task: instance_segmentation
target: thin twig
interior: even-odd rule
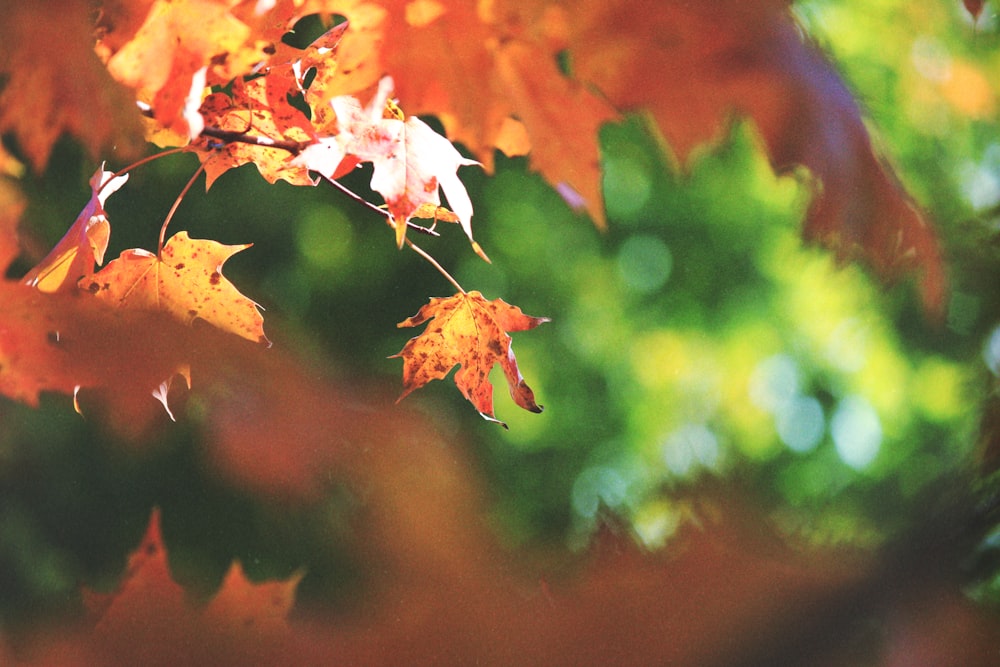
[[[466,294],[466,292],[453,276],[449,273],[430,255],[415,244],[409,239],[405,239],[405,243],[415,252],[422,257],[438,270],[445,278],[463,294]]]
[[[212,126],[206,126],[199,135],[217,139],[225,143],[243,143],[284,150],[293,155],[297,155],[309,145],[313,143],[312,141],[301,142],[288,140],[273,139],[265,136],[249,134],[249,130],[241,131],[226,130]],[[155,111],[151,106],[141,103],[137,103],[141,114],[149,118],[155,118]]]
[[[294,156],[298,154],[313,142],[307,141],[277,140],[265,136],[249,134],[245,132],[231,131],[207,125],[201,132],[201,136],[211,137],[227,143],[242,143],[283,150]]]
[[[389,225],[393,226],[395,222],[391,213],[385,209],[368,201],[339,182],[331,179],[325,179],[332,185],[352,199],[386,218]],[[440,237],[439,233],[432,229],[407,221],[407,227],[419,233],[436,237]]]
[[[104,181],[97,190],[97,194],[100,194],[107,185],[113,180],[124,174],[129,172],[138,167],[162,157],[186,151],[188,147],[179,147],[170,149],[145,157],[122,168],[114,172],[111,177]]]
[[[158,244],[157,253],[157,258],[162,261],[162,251],[164,246],[166,230],[169,223],[184,197],[196,180],[205,169],[205,166],[203,162],[189,180],[175,200],[164,221],[161,227]]]

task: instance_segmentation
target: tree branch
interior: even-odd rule
[[[224,129],[206,125],[199,136],[210,137],[221,141],[226,144],[233,143],[242,143],[272,148],[287,151],[293,156],[297,155],[306,147],[312,143],[311,141],[301,142],[289,140],[273,139],[269,137]],[[142,102],[136,102],[142,116],[154,119],[155,113],[152,107]]]
[[[309,145],[311,141],[300,142],[289,140],[278,140],[259,135],[254,135],[243,132],[232,131],[210,126],[206,126],[199,135],[217,139],[227,144],[232,143],[244,143],[283,150],[288,152],[293,156],[297,155]]]

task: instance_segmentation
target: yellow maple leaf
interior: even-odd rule
[[[183,230],[169,239],[159,256],[142,249],[126,250],[99,272],[80,282],[80,287],[115,305],[140,310],[157,310],[166,312],[187,323],[200,319],[218,328],[250,340],[270,344],[263,331],[263,319],[258,304],[240,293],[232,283],[221,274],[222,264],[235,253],[247,248],[252,244],[226,245],[210,240],[192,239]]]

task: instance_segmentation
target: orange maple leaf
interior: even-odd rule
[[[529,330],[549,320],[543,317],[526,316],[520,309],[499,299],[488,301],[477,290],[444,298],[433,298],[413,316],[399,323],[398,327],[416,327],[433,318],[434,322],[421,334],[408,341],[401,351],[392,357],[404,359],[403,378],[404,390],[399,400],[432,380],[444,378],[458,363],[461,367],[454,377],[456,385],[484,418],[505,425],[495,418],[493,406],[493,388],[489,381],[489,373],[498,362],[504,372],[512,398],[522,408],[537,413],[542,411],[518,369],[508,332]]]
[[[683,163],[697,145],[722,137],[733,112],[750,117],[760,131],[775,169],[780,172],[804,164],[819,181],[804,224],[804,237],[822,241],[845,258],[863,257],[886,279],[910,269],[921,269],[924,304],[937,313],[945,304],[946,281],[938,244],[931,226],[912,205],[886,164],[875,154],[861,112],[849,90],[823,55],[805,40],[789,12],[787,0],[727,0],[709,3],[669,0],[649,5],[620,1],[592,0],[576,4],[567,17],[567,45],[575,76],[597,87],[620,110],[648,110],[662,134]],[[653,73],[667,85],[653,85],[649,75]]]
[[[277,75],[286,77],[292,80],[310,108],[313,125],[321,131],[331,122],[335,123],[329,102],[337,94],[332,84],[337,78],[340,72],[337,56],[339,44],[349,24],[344,22],[331,28],[304,49],[300,50],[280,42],[267,70],[272,78]],[[307,78],[311,72],[311,80],[306,87]]]
[[[141,310],[163,311],[186,323],[201,319],[218,328],[250,340],[270,344],[263,331],[263,318],[257,304],[239,292],[233,284],[221,274],[221,266],[230,256],[252,245],[225,245],[210,240],[192,239],[183,231],[168,239],[159,256],[141,249],[126,250],[98,273],[81,281],[80,287],[115,305]]]
[[[89,201],[70,228],[57,245],[32,269],[23,277],[23,282],[45,292],[53,292],[75,289],[78,281],[93,274],[95,262],[101,265],[109,241],[110,227],[104,208],[107,198],[121,187],[128,179],[128,175],[114,177],[114,173],[105,171],[102,165],[90,180],[92,193]]]
[[[245,83],[240,78],[233,83],[233,96],[220,92],[209,95],[202,104],[200,111],[208,125],[222,130],[247,134],[269,140],[283,140],[306,143],[313,139],[313,126],[303,113],[286,101],[286,95],[291,89],[287,80],[268,75]],[[254,163],[261,175],[271,184],[281,179],[295,185],[315,185],[306,167],[290,161],[288,151],[262,144],[239,142],[229,142],[220,147],[198,152],[199,159],[205,164],[207,189],[223,172],[250,162]]]
[[[95,157],[102,149],[113,147],[118,158],[140,153],[142,145],[142,131],[139,114],[127,89],[115,83],[94,53],[91,32],[92,3],[85,0],[44,0],[36,2],[4,2],[3,18],[0,22],[0,77],[4,82],[0,95],[0,134],[14,133],[27,159],[37,173],[41,173],[48,161],[53,145],[64,132],[72,133]]]
[[[598,226],[604,227],[605,217],[601,188],[600,159],[597,133],[602,124],[617,118],[616,110],[579,81],[563,74],[556,65],[556,54],[565,47],[560,10],[537,3],[470,3],[387,0],[377,3],[347,0],[340,11],[351,22],[338,51],[342,75],[336,83],[342,93],[355,94],[374,86],[377,71],[394,76],[401,105],[410,113],[435,115],[440,119],[449,138],[466,146],[488,170],[492,170],[495,147],[523,154],[531,142],[530,163],[577,209],[585,208]],[[511,139],[514,126],[517,142]]]
[[[394,84],[391,78],[385,77],[380,83],[378,92],[365,109],[354,96],[338,96],[331,101],[339,126],[339,132],[308,147],[294,161],[332,180],[339,171],[340,164],[349,156],[375,165],[370,186],[384,197],[396,230],[397,244],[402,247],[408,220],[425,204],[440,206],[439,188],[444,191],[451,209],[458,218],[469,239],[473,242],[471,223],[473,208],[467,192],[456,173],[460,166],[479,164],[461,155],[450,141],[435,132],[415,115],[403,120],[397,117],[383,118],[383,112]]]
[[[180,664],[187,662],[196,647],[214,646],[232,660],[234,649],[243,660],[267,654],[274,659],[283,643],[292,637],[286,617],[294,602],[295,589],[302,577],[301,572],[286,580],[254,584],[248,580],[238,562],[232,564],[219,590],[205,606],[198,606],[188,600],[184,589],[172,579],[160,525],[160,511],[154,509],[145,535],[136,550],[130,555],[123,579],[116,591],[104,595],[84,588],[84,601],[95,620],[92,647],[115,657],[132,656],[128,662],[145,663],[153,656]]]
[[[154,114],[163,127],[186,131],[188,123],[182,114],[184,102],[190,95],[195,73],[207,67],[208,84],[225,84],[236,76],[249,73],[255,64],[267,58],[263,50],[267,43],[255,41],[250,27],[231,13],[231,2],[224,0],[179,0],[175,2],[156,0],[151,7],[145,21],[132,38],[113,54],[108,54],[107,69],[115,79],[137,90],[140,96],[152,104]]]
[[[257,144],[243,141],[226,143],[220,147],[212,146],[215,139],[207,138],[200,143],[211,149],[198,154],[206,168],[206,187],[210,187],[217,177],[229,169],[250,162],[254,163],[263,177],[272,184],[280,178],[294,185],[315,185],[305,165],[291,162],[288,150],[272,147],[272,142],[280,140],[286,144],[303,145],[316,139],[333,115],[328,98],[322,93],[326,81],[336,73],[336,47],[347,25],[343,22],[327,31],[303,50],[281,43],[277,44],[274,54],[258,68],[262,76],[246,81],[238,77],[233,83],[231,93],[216,92],[208,96],[201,105],[200,112],[208,126],[230,132],[242,133],[260,140]],[[312,113],[310,117],[288,102],[289,98],[302,94]],[[311,71],[313,75],[309,86],[305,87],[307,76]]]

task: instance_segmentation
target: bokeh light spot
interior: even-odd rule
[[[983,358],[986,365],[994,375],[1000,376],[1000,326],[997,326],[988,337],[983,350]]]
[[[882,428],[878,414],[868,401],[859,396],[848,396],[841,401],[831,421],[831,433],[838,455],[844,463],[858,471],[869,466],[879,452],[882,439]]]
[[[718,439],[714,433],[703,424],[694,424],[690,423],[682,426],[667,437],[662,450],[664,463],[671,472],[681,476],[687,475],[700,467],[714,468],[718,461],[720,450]]]
[[[350,262],[354,237],[352,228],[346,216],[339,208],[329,207],[320,207],[309,211],[302,219],[297,232],[296,241],[299,252],[309,263],[319,269],[327,271],[335,271],[343,268]]]
[[[580,516],[587,518],[594,517],[601,504],[613,509],[621,506],[626,497],[627,489],[627,483],[622,474],[613,468],[605,466],[594,466],[584,470],[577,476],[572,488],[572,505],[575,512]]]
[[[749,383],[749,392],[751,401],[760,408],[773,412],[778,410],[794,398],[798,394],[800,381],[798,364],[788,354],[776,354],[760,362],[753,371]]]
[[[857,372],[864,366],[866,359],[866,350],[869,333],[867,328],[858,317],[850,317],[841,321],[836,327],[828,340],[825,352],[828,360],[844,372]]]
[[[641,293],[651,293],[660,289],[669,278],[673,264],[672,255],[664,242],[656,237],[647,235],[633,235],[624,242],[619,250],[617,267],[619,274],[628,288]]]
[[[791,450],[802,453],[812,450],[822,439],[825,429],[825,421],[822,407],[818,400],[810,396],[800,396],[785,404],[778,412],[776,416],[776,426],[779,437]]]

